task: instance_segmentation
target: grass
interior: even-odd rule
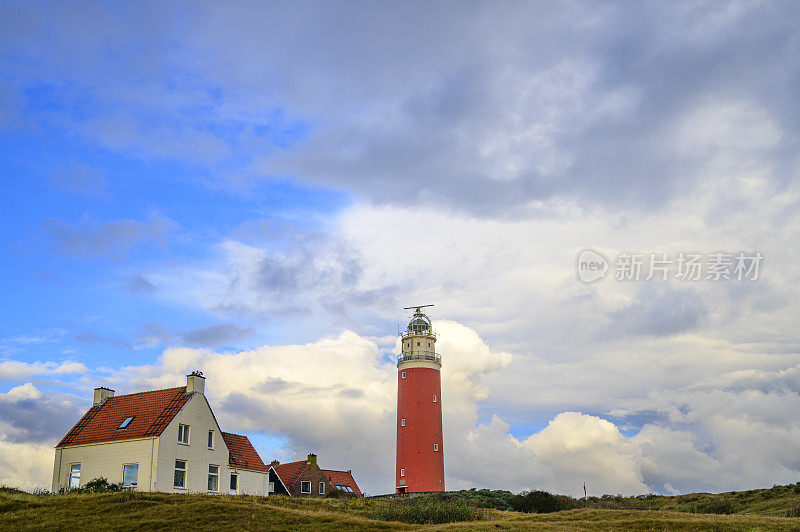
[[[670,497],[653,495],[636,497],[608,496],[588,499],[592,507],[542,514],[528,514],[506,510],[515,495],[505,491],[473,490],[426,496],[386,499],[293,499],[281,497],[217,496],[126,492],[93,494],[35,495],[0,487],[0,521],[4,530],[24,529],[95,530],[183,529],[290,530],[517,530],[748,530],[800,530],[800,517],[785,517],[800,505],[800,488],[790,485],[761,490],[715,494],[700,493]],[[730,515],[702,513],[711,509],[730,511]]]

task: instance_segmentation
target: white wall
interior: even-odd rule
[[[57,491],[61,488],[67,488],[69,483],[70,465],[74,463],[81,463],[80,486],[84,486],[88,482],[95,478],[104,477],[111,483],[121,483],[123,474],[123,464],[138,463],[138,484],[136,489],[146,491],[151,489],[151,459],[157,455],[158,441],[154,438],[140,439],[65,447],[56,450],[55,457],[52,491]]]
[[[235,472],[239,474],[239,487],[238,494],[259,495],[267,496],[268,473],[257,471],[232,468],[229,472]],[[225,486],[229,488],[229,483]]]
[[[228,493],[230,479],[228,465],[229,452],[217,426],[209,406],[204,396],[196,393],[183,407],[159,438],[159,448],[155,491],[169,492],[196,492],[207,493],[209,464],[219,465],[219,493]],[[187,464],[185,489],[174,488],[174,465],[176,459],[185,460]],[[178,442],[178,424],[190,425],[189,445],[185,445]],[[207,445],[207,435],[209,430],[214,430],[214,449],[209,449]]]

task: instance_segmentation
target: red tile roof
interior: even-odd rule
[[[295,484],[300,477],[306,470],[309,466],[309,463],[306,459],[301,461],[282,464],[273,467],[275,471],[284,485],[288,488]]]
[[[229,464],[233,467],[262,471],[269,471],[269,466],[265,465],[255,449],[249,440],[246,436],[223,432],[222,435],[229,452]]]
[[[362,493],[358,487],[350,471],[326,470],[322,469],[322,472],[331,485],[335,486],[338,485],[346,485],[351,487],[356,495],[362,496]]]
[[[109,397],[100,405],[91,407],[87,412],[56,446],[60,447],[159,436],[190,398],[192,394],[188,394],[185,387],[173,388]],[[120,424],[128,417],[134,417],[126,429],[119,429]]]

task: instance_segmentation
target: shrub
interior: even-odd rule
[[[581,505],[574,499],[570,497],[551,494],[544,491],[531,491],[522,493],[513,497],[510,502],[511,505],[514,510],[527,513],[548,513],[577,508]]]
[[[413,524],[435,524],[478,520],[484,517],[485,511],[462,499],[442,495],[440,496],[413,496],[406,498],[399,498],[388,500],[369,511],[369,516],[374,519],[396,521]]]
[[[734,513],[734,505],[730,500],[726,499],[712,499],[704,509],[706,513],[721,514],[730,514]]]
[[[347,494],[344,490],[337,488],[333,488],[328,490],[326,494],[326,498],[342,498],[346,496],[347,496]]]
[[[449,496],[463,499],[472,504],[478,507],[485,508],[489,508],[501,510],[513,510],[510,504],[510,500],[515,496],[511,492],[503,490],[473,489],[448,493]]]
[[[800,517],[800,505],[796,506],[794,506],[788,510],[787,511],[785,515],[787,516],[785,517]]]
[[[86,483],[84,487],[70,490],[71,492],[84,493],[95,493],[118,492],[123,488],[118,484],[109,483],[105,477],[99,477],[93,479]]]

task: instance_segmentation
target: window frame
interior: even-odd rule
[[[212,450],[214,449],[215,439],[214,435],[215,431],[211,429],[209,429],[208,434],[208,442],[207,440],[208,445],[208,449]]]
[[[173,489],[186,489],[186,483],[188,472],[188,460],[182,459],[174,459],[173,480]],[[175,484],[175,472],[180,471],[183,473],[182,478],[182,485],[179,486]],[[183,462],[183,468],[178,468],[178,462]]]
[[[400,470],[400,475],[401,477],[405,477],[405,470],[406,469],[402,468]]]
[[[327,484],[323,481],[320,481],[318,487],[318,494],[323,495],[325,494],[325,484]]]
[[[231,473],[230,477],[229,486],[229,491],[238,493],[239,489],[239,485],[238,480],[239,474],[237,473]],[[235,480],[235,487],[232,486],[234,482],[234,478]]]
[[[178,433],[177,435],[178,443],[182,445],[190,445],[190,425],[179,423],[178,426]],[[183,434],[183,440],[181,437]]]
[[[118,430],[124,430],[128,428],[133,420],[134,420],[135,416],[127,416],[120,424],[117,429]]]
[[[80,487],[81,468],[82,464],[80,461],[75,463],[69,463],[68,489],[75,489]],[[73,487],[73,477],[76,481],[76,485]],[[77,476],[74,475],[77,471]],[[74,467],[77,466],[77,469]]]
[[[207,492],[214,493],[219,493],[219,482],[220,470],[219,465],[209,464],[208,470],[207,485]],[[215,488],[211,489],[210,485],[212,481],[212,478],[215,482]],[[212,474],[212,468],[216,468],[216,472]]]
[[[311,488],[312,482],[310,481],[301,481],[301,489],[300,493],[303,494],[311,494]],[[308,489],[309,490],[305,491],[304,486],[308,484]]]
[[[121,485],[124,487],[136,487],[138,484],[138,474],[139,462],[135,463],[131,463],[123,464],[123,470],[122,481]],[[125,483],[125,472],[126,468],[131,466],[135,466],[136,476],[136,482],[132,483]]]
[[[437,403],[437,394],[433,394],[433,403]]]
[[[438,452],[439,448],[438,445],[438,443],[434,443],[434,452]]]
[[[406,422],[405,418],[401,418],[401,427],[405,427],[406,426]]]
[[[406,378],[406,372],[404,371],[402,371],[401,378],[404,379]]]

